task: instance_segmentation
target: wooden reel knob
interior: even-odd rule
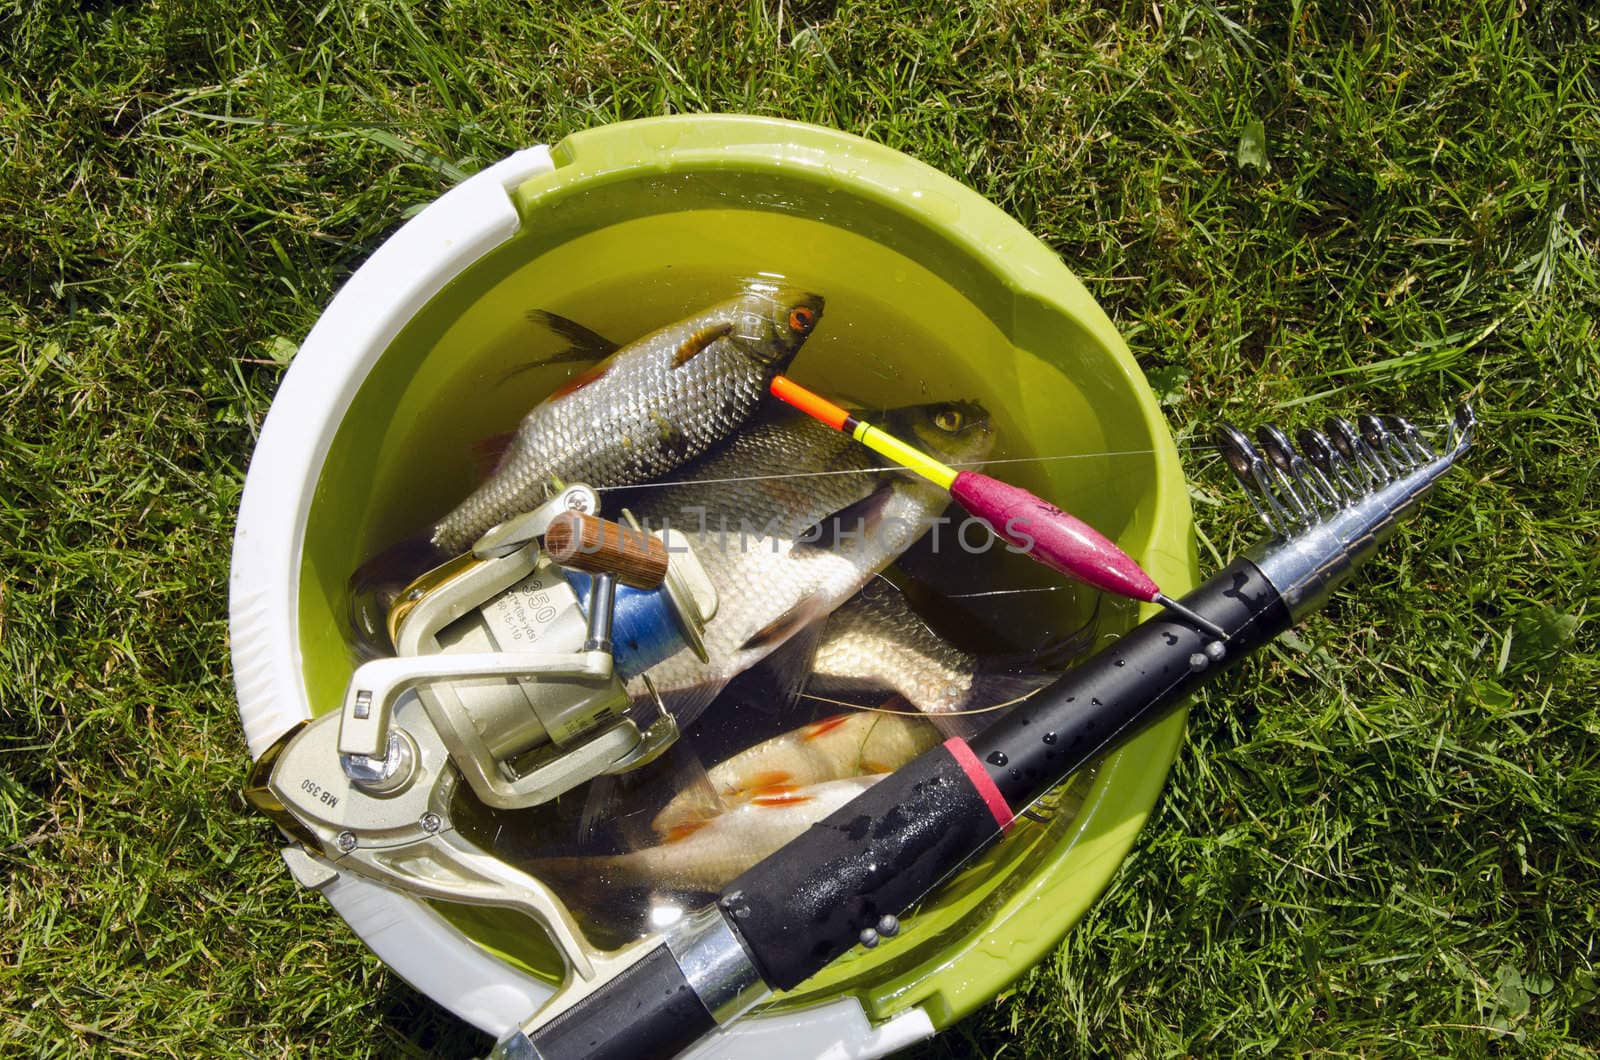
[[[545,531],[545,550],[552,559],[563,566],[593,574],[613,573],[622,584],[639,589],[654,589],[664,580],[670,557],[663,542],[651,534],[588,514],[570,511],[557,516]]]

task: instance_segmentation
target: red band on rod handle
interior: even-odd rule
[[[997,535],[1045,566],[1107,592],[1149,602],[1161,593],[1160,588],[1132,558],[1092,527],[1026,491],[978,472],[964,471],[956,476],[950,490],[952,497],[971,514],[987,521]]]
[[[1014,816],[1002,793],[968,744],[960,737],[951,737],[943,745],[956,761],[984,802],[1001,831],[1007,831],[1014,822]]]

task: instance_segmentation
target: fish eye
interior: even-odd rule
[[[951,407],[946,407],[935,414],[934,419],[935,426],[942,431],[953,433],[960,431],[964,425],[965,421],[964,417],[958,409]]]
[[[789,315],[789,325],[792,330],[798,332],[808,332],[815,323],[816,315],[814,311],[805,306],[799,306],[792,309]]]

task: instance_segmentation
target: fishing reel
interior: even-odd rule
[[[341,710],[337,748],[344,770],[353,780],[377,791],[400,787],[411,765],[404,734],[390,732],[396,701],[412,689],[474,794],[488,806],[513,810],[543,803],[602,773],[620,773],[652,760],[677,739],[677,725],[651,691],[652,720],[635,719],[626,682],[686,645],[704,659],[702,632],[718,606],[716,592],[683,536],[669,529],[656,534],[596,518],[596,493],[574,485],[538,509],[500,524],[481,537],[471,552],[428,572],[401,593],[387,619],[398,656],[361,665],[351,680]]]
[[[592,978],[607,958],[587,941],[560,900],[543,884],[463,839],[452,825],[452,802],[462,779],[479,802],[504,810],[536,806],[603,774],[635,770],[664,752],[678,737],[678,727],[643,674],[649,667],[685,647],[704,658],[703,629],[717,612],[717,592],[683,535],[599,519],[596,491],[574,484],[539,508],[493,527],[468,552],[424,574],[402,591],[387,614],[395,656],[365,662],[352,674],[340,707],[288,731],[256,761],[245,796],[301,844],[283,853],[299,883],[321,889],[347,870],[421,897],[510,908],[528,914],[545,928],[580,981]],[[629,694],[635,678],[648,694]]]

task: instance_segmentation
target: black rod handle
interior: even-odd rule
[[[884,916],[898,914],[1000,832],[999,825],[961,762],[947,745],[935,748],[876,783],[839,811],[808,829],[776,855],[766,858],[729,884],[719,897],[719,907],[745,945],[764,981],[778,989],[790,989],[860,941],[863,930],[877,931]]]
[[[532,1031],[517,1030],[497,1044],[490,1060],[639,1060],[646,1057],[674,1057],[717,1028],[716,1021],[690,985],[676,958],[664,943],[610,981]]]

